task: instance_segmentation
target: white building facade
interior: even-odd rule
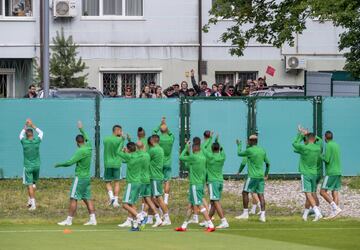
[[[186,80],[190,83],[190,70],[194,68],[201,78],[209,83],[247,81],[264,75],[268,66],[275,68],[275,76],[267,76],[267,84],[303,85],[305,71],[342,71],[345,61],[337,46],[341,29],[335,27],[329,22],[321,23],[316,20],[309,20],[306,31],[297,37],[295,47],[284,46],[280,49],[271,46],[254,43],[249,44],[243,57],[234,57],[229,54],[229,45],[219,42],[219,37],[226,27],[231,24],[231,20],[221,21],[216,26],[212,26],[209,33],[204,33],[198,28],[208,22],[212,0],[76,0],[65,1],[55,0],[51,2],[50,39],[63,28],[65,35],[72,35],[74,40],[79,46],[79,54],[87,65],[88,81],[89,86],[97,88],[105,94],[112,88],[117,88],[118,93],[122,94],[125,86],[132,85],[137,96],[144,84],[153,81],[165,88],[170,85]],[[24,95],[28,86],[32,83],[33,59],[40,57],[40,0],[0,0],[0,97],[20,97]],[[296,57],[300,63],[297,70],[286,70],[286,61],[291,57]],[[59,17],[66,8],[58,2],[70,2],[69,17]]]

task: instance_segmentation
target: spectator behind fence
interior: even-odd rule
[[[155,91],[154,99],[155,98],[166,98],[166,97],[162,92],[162,87],[160,86],[156,86]]]
[[[243,90],[241,94],[243,96],[248,96],[250,93],[250,85],[247,84]]]
[[[189,97],[193,97],[197,96],[196,93],[196,91],[192,88],[191,87],[188,91],[188,95]]]
[[[111,88],[113,89],[110,89],[108,98],[109,97],[110,98],[118,98],[119,96],[118,97],[117,92],[115,88]]]
[[[226,96],[231,97],[236,96],[235,89],[235,87],[231,85],[230,84],[227,88],[227,89],[224,96]]]
[[[211,90],[209,89],[206,81],[201,81],[200,84],[200,88],[199,86],[196,82],[194,74],[194,70],[192,68],[191,73],[191,80],[193,87],[197,93],[198,96],[210,96],[211,94]]]
[[[219,83],[218,86],[218,91],[223,97],[225,93],[225,87],[223,83]]]
[[[177,98],[178,96],[179,98],[180,85],[176,83],[174,85],[173,83],[174,93]]]
[[[35,85],[31,84],[28,88],[28,92],[25,96],[24,94],[24,98],[37,98],[36,88]]]
[[[212,87],[212,91],[211,96],[219,97],[223,95],[219,92],[218,86],[217,84],[213,84]]]
[[[164,91],[165,96],[169,98],[176,98],[177,96],[173,87],[171,86],[166,89]]]
[[[143,89],[139,97],[140,98],[153,98],[154,94],[151,93],[151,90],[149,85],[145,85],[143,88]]]
[[[179,97],[182,97],[190,95],[188,93],[189,90],[188,89],[188,83],[186,81],[182,81],[181,84],[181,89],[179,91]]]
[[[263,87],[267,87],[266,78],[266,76],[262,77],[259,77],[258,80],[257,90],[261,90],[265,88]]]
[[[131,87],[126,87],[125,90],[125,95],[122,97],[127,98],[134,98]]]
[[[155,94],[156,94],[156,87],[157,87],[155,82],[149,82],[150,92],[150,93]]]

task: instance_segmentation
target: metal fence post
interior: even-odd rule
[[[95,99],[95,177],[100,178],[100,98],[98,95]]]
[[[247,135],[248,137],[253,134],[257,132],[256,125],[256,98],[254,97],[250,97],[247,99],[248,109],[248,118],[247,127],[248,125],[247,131]]]
[[[323,105],[322,96],[315,96],[313,100],[313,129],[315,133],[319,136],[321,136],[323,131],[322,124],[322,117]]]

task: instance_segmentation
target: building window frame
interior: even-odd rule
[[[134,97],[138,98],[141,92],[141,74],[156,74],[156,85],[158,85],[162,87],[162,68],[100,68],[99,73],[99,89],[105,96],[104,89],[104,74],[117,74],[117,94],[120,96],[124,95],[122,91],[123,87],[123,82],[122,75],[127,74],[135,74],[135,90]]]
[[[26,21],[35,22],[36,20],[35,16],[36,16],[37,13],[36,13],[34,5],[35,0],[28,0],[31,1],[31,16],[25,16],[27,15],[21,16],[12,16],[6,15],[6,8],[8,5],[9,4],[13,3],[12,0],[0,0],[0,21],[15,21],[15,22],[19,21],[26,22]]]
[[[0,75],[6,75],[7,77],[7,89],[11,89],[12,94],[11,95],[10,97],[9,92],[7,92],[7,96],[4,98],[15,98],[16,96],[16,84],[15,73],[15,69],[11,68],[0,68]]]
[[[121,0],[122,2],[122,14],[120,15],[104,15],[103,4],[103,0],[98,0],[99,2],[99,15],[84,15],[83,7],[83,3],[81,0],[81,17],[80,19],[84,21],[90,21],[107,20],[111,21],[113,20],[117,20],[132,21],[130,20],[137,21],[141,21],[145,20],[144,15],[145,17],[145,0],[142,0],[142,15],[138,16],[132,16],[126,15],[126,0]]]

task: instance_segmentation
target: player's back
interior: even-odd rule
[[[146,183],[144,184],[150,183],[150,163],[151,159],[149,154],[147,152],[143,151],[139,151],[138,155],[139,154],[142,158],[141,165],[141,183]]]
[[[127,165],[126,180],[128,183],[141,183],[141,169],[143,164],[144,158],[140,151],[134,151],[136,152],[129,153],[130,158],[126,161]]]
[[[340,146],[335,142],[331,140],[332,141],[327,142],[326,147],[326,155],[330,155],[329,156],[328,162],[326,162],[326,175],[341,175],[342,166],[341,165]]]
[[[103,145],[104,143],[104,163],[105,167],[116,167],[121,165],[121,158],[118,154],[118,151],[122,149],[120,148],[123,143],[123,139],[124,138],[112,135],[104,138]]]
[[[164,155],[164,151],[159,145],[155,145],[157,146],[150,147],[148,151],[149,154],[151,159],[150,162],[150,178],[154,180],[162,180],[163,178],[163,169]]]
[[[309,143],[305,145],[304,145],[301,153],[302,157],[300,163],[299,169],[302,174],[311,175],[317,175],[319,172],[319,160],[321,153],[321,146],[313,143]]]
[[[208,180],[211,181],[222,181],[223,179],[223,168],[225,160],[225,156],[224,152],[212,153],[211,151],[211,157],[207,157],[207,160],[206,167],[208,175]]]
[[[197,152],[190,155],[188,163],[189,171],[189,176],[190,184],[194,185],[199,184],[204,184],[206,175],[206,159],[205,155],[201,152]]]
[[[24,162],[24,166],[27,168],[36,168],[40,167],[40,145],[41,141],[39,138],[35,138],[31,140],[26,139],[22,139],[21,141],[23,148]]]
[[[81,155],[81,159],[76,163],[75,174],[77,177],[82,178],[90,178],[90,169],[92,158],[92,150],[91,145],[84,144],[76,150],[78,151],[75,153]]]
[[[264,165],[267,160],[266,152],[262,147],[255,145],[250,147],[245,151],[248,151],[247,161],[248,165],[248,173],[249,177],[254,178],[260,178],[264,177]]]

